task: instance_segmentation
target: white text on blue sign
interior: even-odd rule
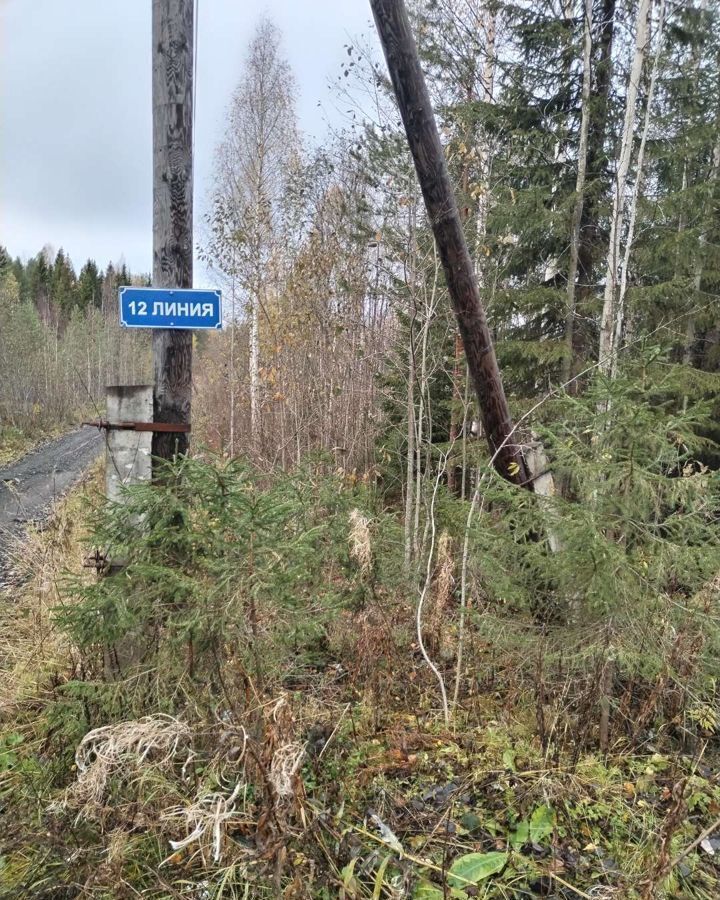
[[[130,287],[120,287],[119,294],[120,322],[124,327],[135,328],[218,329],[222,327],[222,300],[221,291],[197,289],[165,289]]]

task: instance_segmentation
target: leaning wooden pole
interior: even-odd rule
[[[193,0],[153,0],[152,11],[153,179],[153,286],[159,288],[191,288],[193,277],[193,170],[192,147],[193,119],[193,47],[194,41]],[[190,424],[192,375],[192,332],[188,330],[160,329],[153,332],[154,416],[156,422]],[[188,433],[157,433],[153,435],[152,452],[161,461],[188,452]]]
[[[519,444],[513,433],[513,424],[494,349],[449,175],[426,84],[403,0],[370,0],[377,28],[440,257],[464,346],[467,363],[478,399],[484,430],[499,473],[508,480],[533,489]]]

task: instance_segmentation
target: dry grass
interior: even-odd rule
[[[446,620],[455,589],[456,580],[455,575],[455,561],[453,541],[448,532],[444,530],[439,538],[432,588],[423,629],[425,638],[433,652],[452,651],[451,647],[444,646],[449,640],[450,636]]]
[[[357,563],[361,573],[365,576],[369,575],[372,569],[372,544],[369,523],[369,519],[355,508],[350,514],[349,519],[350,528],[349,535],[350,556]]]
[[[286,799],[294,796],[296,792],[294,781],[305,756],[305,745],[297,742],[290,742],[280,745],[273,755],[270,768],[269,779],[277,798]]]
[[[226,849],[228,830],[243,827],[252,833],[261,831],[260,821],[266,816],[267,823],[279,828],[286,812],[298,801],[302,793],[298,774],[306,753],[306,744],[290,738],[297,728],[286,696],[282,696],[257,710],[264,724],[259,737],[251,739],[248,733],[257,730],[248,720],[248,727],[235,723],[232,728],[235,747],[230,763],[227,753],[228,747],[221,747],[208,768],[216,774],[218,784],[229,783],[227,788],[217,787],[211,791],[203,787],[189,804],[169,806],[159,812],[159,821],[184,829],[185,836],[168,842],[174,852],[185,851],[199,853],[205,865],[210,858],[215,863],[220,862]],[[263,814],[257,820],[257,812],[247,800],[248,795],[253,796],[261,785],[267,787]],[[234,842],[233,851],[237,857],[238,845]],[[253,856],[250,851],[244,850],[244,855]],[[232,777],[221,777],[223,772]]]
[[[79,816],[91,817],[104,805],[109,779],[118,774],[126,780],[137,775],[146,767],[161,769],[172,767],[179,757],[183,757],[182,774],[186,771],[194,756],[191,747],[191,732],[187,724],[171,716],[158,714],[133,721],[118,723],[94,729],[85,735],[74,754],[78,780],[66,791],[64,805],[80,809]]]
[[[0,590],[0,718],[16,704],[41,692],[49,672],[66,670],[73,665],[73,649],[53,624],[52,611],[61,601],[60,582],[65,573],[87,573],[88,579],[92,570],[83,569],[83,562],[89,551],[81,511],[88,498],[97,492],[101,475],[99,465],[72,493],[57,503],[44,527],[30,530],[24,537],[11,540],[6,557],[7,567],[12,574],[11,584]]]
[[[611,767],[592,757],[569,760],[557,731],[582,717],[567,695],[578,679],[527,659],[527,641],[506,642],[509,649],[492,662],[504,682],[502,695],[492,683],[456,712],[453,729],[439,730],[436,697],[412,636],[412,605],[390,598],[381,585],[365,593],[362,609],[343,610],[328,628],[329,666],[308,676],[301,689],[258,688],[232,656],[221,671],[223,698],[208,707],[202,683],[178,686],[177,716],[143,714],[157,708],[140,699],[135,712],[98,705],[86,725],[58,737],[48,753],[38,729],[33,753],[44,762],[59,745],[69,750],[62,774],[36,801],[43,830],[48,806],[59,814],[46,819],[59,831],[79,826],[96,841],[81,864],[63,844],[68,877],[87,879],[84,897],[111,896],[123,879],[138,877],[137,858],[148,868],[142,877],[159,885],[222,885],[244,867],[253,896],[323,897],[340,885],[352,846],[356,897],[378,896],[384,870],[378,867],[378,853],[399,855],[409,880],[434,877],[439,884],[448,858],[491,846],[489,838],[449,831],[448,824],[471,816],[495,823],[499,842],[540,804],[552,806],[570,837],[546,842],[547,857],[534,858],[513,850],[516,880],[526,871],[589,885],[588,872],[576,868],[575,860],[595,866],[591,844],[626,866],[621,878],[610,872],[607,880],[638,882],[665,834],[689,845],[694,832],[687,821],[676,829],[665,797],[678,778],[669,765],[648,776],[650,760],[614,759]],[[13,719],[13,703],[48,697],[49,674],[80,679],[74,652],[53,629],[50,611],[59,601],[58,580],[62,569],[80,572],[88,547],[81,527],[80,502],[87,486],[58,507],[52,526],[30,537],[16,558],[27,579],[0,614],[0,699]],[[458,576],[457,549],[448,533],[441,533],[429,579],[424,633],[433,641],[442,665],[450,667]],[[373,544],[374,525],[357,509],[350,514],[349,549],[365,587],[375,582],[375,567],[383,548]],[[534,671],[548,745],[558,749],[557,762],[536,737],[535,709],[527,689]],[[483,672],[494,646],[480,638],[468,654],[468,668]],[[27,826],[18,860],[46,836]],[[719,581],[714,579],[695,600],[703,607],[716,601]],[[705,778],[697,782],[707,803],[716,803],[715,785]],[[621,887],[592,883],[590,894],[609,897]],[[67,790],[71,749],[76,747],[74,783]],[[592,714],[595,694],[589,691],[583,715]],[[19,766],[12,776],[14,793],[23,780]],[[23,707],[26,722],[37,711],[27,703]]]
[[[37,442],[20,430],[15,428],[0,428],[0,467],[5,467],[20,459],[36,446]]]

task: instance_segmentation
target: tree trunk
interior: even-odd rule
[[[580,247],[580,232],[584,206],[590,115],[592,28],[593,11],[592,0],[584,0],[584,39],[581,125],[578,150],[578,168],[576,182],[576,195],[571,228],[570,260],[569,264],[567,290],[567,305],[565,329],[565,355],[563,363],[562,380],[566,384],[572,376],[574,323],[576,311],[576,285]]]
[[[415,502],[413,536],[413,550],[416,557],[420,551],[419,540],[420,516],[420,507],[422,492],[423,461],[422,457],[426,403],[426,398],[429,394],[428,385],[428,344],[430,324],[436,308],[436,299],[439,270],[437,255],[435,253],[435,271],[432,289],[429,301],[425,290],[424,316],[421,345],[421,362],[418,386],[419,394],[415,446],[416,457],[415,468],[416,485],[415,490]],[[429,428],[428,442],[431,440],[431,432]],[[429,465],[425,465],[425,470],[430,471]]]
[[[371,5],[420,184],[440,256],[463,342],[466,357],[477,395],[485,430],[497,470],[507,480],[532,488],[520,447],[514,438],[514,428],[490,334],[463,231],[428,93],[403,0],[371,0]]]
[[[611,373],[614,378],[617,372],[618,351],[621,343],[626,322],[625,303],[629,262],[633,245],[638,201],[642,184],[645,151],[657,78],[659,58],[663,37],[665,6],[665,0],[660,0],[657,28],[656,45],[647,97],[642,131],[636,167],[636,175],[630,205],[628,226],[622,263],[615,321],[614,349]]]
[[[405,535],[404,560],[406,572],[409,572],[413,554],[413,527],[414,493],[415,441],[415,405],[414,392],[416,374],[414,336],[414,316],[410,328],[408,355],[407,417],[406,491],[405,502]]]
[[[250,392],[250,427],[252,447],[253,451],[257,453],[260,449],[260,387],[259,364],[259,302],[257,293],[254,293],[251,301],[250,318],[249,357]]]
[[[460,383],[461,371],[465,368],[462,364],[463,345],[461,335],[457,331],[454,340],[454,351],[452,381],[453,388],[452,393],[450,424],[449,434],[450,454],[448,461],[448,488],[453,493],[457,493],[457,468],[453,458],[455,445],[460,434],[459,425],[460,420],[459,411],[461,400]]]
[[[230,346],[229,387],[230,398],[229,419],[229,454],[230,458],[235,458],[235,421],[236,399],[235,345],[236,329],[236,307],[235,284],[235,266],[233,260],[233,272],[231,286],[231,323]]]
[[[637,13],[635,32],[635,46],[626,94],[624,122],[614,192],[607,263],[599,346],[599,368],[605,375],[610,375],[614,367],[614,357],[617,350],[615,339],[618,329],[617,323],[620,256],[620,244],[626,204],[625,195],[634,139],[635,114],[639,85],[644,65],[648,39],[648,23],[651,0],[640,0]]]
[[[699,237],[698,257],[695,269],[694,284],[695,295],[699,295],[701,290],[704,267],[704,261],[705,246],[707,242],[707,232],[710,227],[714,209],[714,198],[717,192],[716,184],[720,173],[720,136],[714,147],[711,167],[709,175],[710,196],[706,206],[702,231]],[[693,353],[696,337],[695,315],[691,313],[688,319],[686,330],[685,347],[683,361],[687,364],[693,364]]]
[[[592,303],[595,284],[594,267],[603,237],[600,225],[600,212],[606,163],[605,158],[606,133],[608,125],[608,100],[611,83],[616,0],[600,0],[599,14],[593,18],[601,27],[589,108],[585,187],[578,246],[577,283],[575,294],[575,314],[579,308],[583,314],[588,314]],[[572,339],[574,356],[578,342],[578,331],[574,320]]]

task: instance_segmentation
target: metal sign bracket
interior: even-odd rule
[[[91,421],[83,421],[82,425],[95,427],[99,429],[114,430],[131,430],[141,432],[184,433],[191,432],[191,424],[181,423],[147,422],[132,421],[112,422],[104,420],[95,420]]]

